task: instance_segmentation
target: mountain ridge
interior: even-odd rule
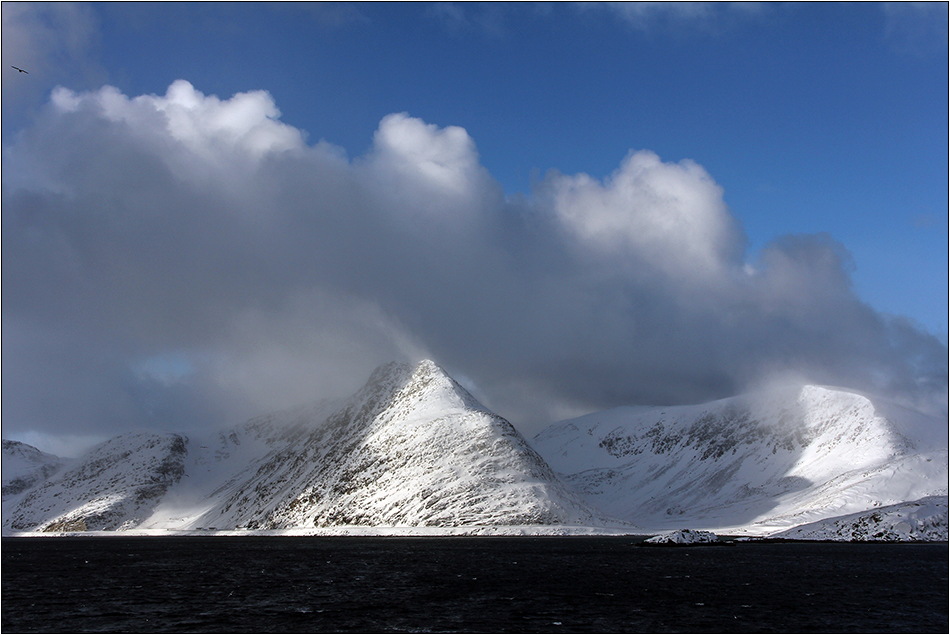
[[[59,466],[21,490],[10,489],[4,472],[4,531],[139,530],[143,531],[252,530],[288,531],[359,527],[401,531],[407,528],[522,528],[510,531],[537,533],[541,527],[644,534],[683,526],[757,536],[935,496],[947,498],[947,431],[929,417],[850,391],[817,386],[775,389],[692,406],[617,408],[553,424],[528,443],[507,420],[491,412],[435,363],[427,360],[414,365],[391,362],[376,369],[363,387],[347,399],[315,403],[257,417],[233,428],[192,434],[127,433],[101,444],[76,461]],[[946,530],[939,504],[927,535]]]
[[[181,439],[181,469],[163,491],[143,491],[144,484],[158,479],[153,470],[122,481],[122,492],[102,485],[75,486],[85,473],[90,481],[96,481],[95,466],[104,461],[111,464],[132,460],[137,450],[122,446],[121,436],[99,447],[69,470],[71,489],[55,478],[20,502],[3,524],[17,530],[48,530],[81,525],[87,529],[187,529],[219,527],[267,530],[348,525],[387,526],[518,525],[590,525],[604,522],[577,495],[561,484],[551,470],[509,422],[489,411],[433,362],[424,361],[415,366],[393,363],[378,367],[364,386],[349,399],[297,408],[253,419],[236,429]],[[95,499],[68,513],[45,500],[47,494],[66,492]],[[126,501],[124,511],[100,512],[104,499]],[[131,510],[129,498],[143,503]]]
[[[843,514],[932,495],[946,495],[946,426],[940,439],[939,424],[922,416],[902,421],[891,420],[865,395],[816,385],[758,392],[694,406],[617,408],[554,424],[532,439],[535,446],[567,483],[572,484],[589,503],[618,518],[636,517],[639,524],[672,529],[686,522],[698,527],[745,528],[764,533],[828,515]]]
[[[3,459],[2,464],[2,495],[3,499],[19,494],[58,471],[65,462],[61,458],[41,451],[34,447],[21,442],[3,439],[2,444]]]

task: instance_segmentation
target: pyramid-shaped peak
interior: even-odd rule
[[[414,369],[415,373],[440,374],[447,377],[448,375],[441,367],[432,360],[424,359],[417,363]]]
[[[486,410],[468,391],[459,384],[440,366],[431,360],[425,359],[414,365],[400,362],[390,362],[379,367],[375,370],[361,393],[380,405],[400,403],[404,404],[425,402],[432,406],[438,403],[444,406],[481,410]]]
[[[422,360],[413,367],[409,380],[412,383],[420,383],[431,384],[434,382],[443,385],[449,384],[461,388],[457,383],[441,366],[430,360]]]
[[[376,368],[371,374],[364,389],[372,387],[384,388],[388,387],[397,388],[406,382],[412,374],[414,370],[413,366],[406,363],[393,361],[382,365]]]
[[[394,361],[378,366],[372,373],[367,383],[368,386],[392,386],[397,389],[409,383],[420,381],[426,382],[438,379],[454,381],[439,365],[427,359],[414,364]]]
[[[414,383],[423,383],[427,384],[433,381],[453,381],[443,369],[431,360],[423,360],[414,365],[403,362],[390,362],[377,367],[372,373],[365,387],[377,391],[396,391]]]

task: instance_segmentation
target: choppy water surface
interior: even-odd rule
[[[948,545],[740,544],[734,547],[639,548],[634,539],[617,537],[461,538],[256,537],[6,538],[2,540],[2,630],[6,632],[634,632],[948,632]]]

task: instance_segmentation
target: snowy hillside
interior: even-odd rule
[[[888,506],[811,523],[778,533],[771,537],[801,540],[872,541],[890,542],[929,541],[948,541],[948,498],[944,496],[934,496],[915,501]]]
[[[563,479],[574,486],[590,504],[611,515],[632,520],[644,528],[663,530],[686,526],[763,535],[813,521],[947,493],[947,423],[851,392],[813,386],[792,389],[784,388],[722,400],[703,405],[659,408],[620,408],[554,424],[534,438],[534,446]]]
[[[352,525],[393,526],[586,525],[602,523],[579,497],[560,483],[552,471],[508,422],[488,411],[433,362],[423,362],[416,367],[392,363],[376,370],[364,388],[349,400],[304,407],[253,420],[238,429],[191,438],[175,437],[176,442],[145,446],[127,436],[118,437],[81,462],[80,466],[30,492],[4,523],[14,529],[79,527],[94,528],[188,529],[207,528],[279,529]],[[99,468],[105,460],[110,471]]]
[[[947,425],[918,413],[847,391],[812,386],[771,390],[695,406],[614,409],[555,424],[536,437],[533,449],[507,421],[486,409],[437,365],[427,361],[415,366],[391,364],[378,368],[359,392],[347,400],[314,404],[256,418],[237,428],[188,435],[135,433],[117,436],[67,465],[24,444],[4,441],[4,531],[138,530],[299,530],[344,531],[389,528],[393,531],[452,529],[543,533],[550,530],[652,533],[684,528],[763,536],[829,519],[807,531],[859,539],[866,535],[946,536]],[[933,510],[909,512],[908,501],[923,501]]]
[[[16,441],[2,440],[2,497],[4,502],[52,475],[62,467],[63,460],[53,455],[45,453],[32,446]]]
[[[27,492],[12,509],[4,509],[3,524],[17,530],[111,530],[135,527],[147,516],[166,492],[182,475],[185,446],[183,438],[172,434],[131,433],[114,438],[96,447],[85,456]]]

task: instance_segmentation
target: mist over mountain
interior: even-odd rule
[[[362,389],[346,400],[317,402],[253,419],[236,428],[196,435],[132,432],[115,437],[68,463],[15,442],[4,442],[3,531],[88,531],[311,530],[361,528],[382,533],[418,529],[543,533],[553,531],[644,533],[685,526],[763,536],[804,524],[906,504],[929,497],[934,501],[918,532],[899,515],[877,515],[875,534],[925,540],[946,534],[947,428],[924,414],[850,392],[813,386],[775,389],[695,406],[613,409],[552,425],[529,444],[508,422],[487,409],[438,365],[425,360],[415,366],[394,362],[377,368]],[[840,531],[843,538],[870,535]]]
[[[54,530],[186,529],[207,528],[280,529],[347,525],[392,527],[396,526],[597,525],[605,521],[559,480],[510,423],[483,408],[468,392],[430,361],[415,366],[393,363],[376,369],[365,386],[347,401],[315,404],[255,419],[238,428],[202,438],[129,433],[108,441],[58,475],[26,493],[4,517],[4,525],[13,529]]]
[[[599,175],[546,171],[527,192],[508,195],[482,162],[475,133],[448,122],[433,123],[403,111],[382,115],[364,153],[352,158],[331,143],[283,120],[276,97],[261,89],[217,97],[180,78],[160,94],[128,94],[110,85],[86,92],[59,87],[3,151],[3,416],[6,435],[113,435],[125,429],[189,430],[286,408],[315,397],[338,398],[356,391],[372,369],[385,361],[432,358],[466,379],[480,399],[528,434],[569,416],[633,403],[683,405],[732,396],[774,376],[794,375],[804,383],[842,386],[901,399],[912,408],[947,416],[947,346],[910,319],[879,312],[857,295],[852,278],[855,263],[845,243],[828,233],[777,235],[752,250],[741,219],[728,207],[726,189],[698,162],[633,146],[619,152]]]
[[[566,482],[574,486],[589,503],[610,514],[652,527],[675,528],[685,525],[722,529],[745,527],[763,534],[815,520],[935,496],[947,496],[948,463],[946,423],[882,400],[847,391],[819,386],[784,386],[699,405],[670,407],[628,407],[600,412],[552,425],[533,439],[534,445]]]
[[[24,493],[12,510],[8,512],[8,501],[4,501],[4,525],[15,529],[42,528],[51,531],[121,530],[135,528],[140,518],[148,513],[184,473],[183,460],[186,453],[184,437],[172,434],[128,433],[114,438],[95,448],[79,461],[67,466],[59,473]]]
[[[53,474],[61,468],[64,461],[58,457],[41,451],[31,446],[21,442],[3,439],[2,444],[2,494],[4,501],[7,497],[17,495]]]

